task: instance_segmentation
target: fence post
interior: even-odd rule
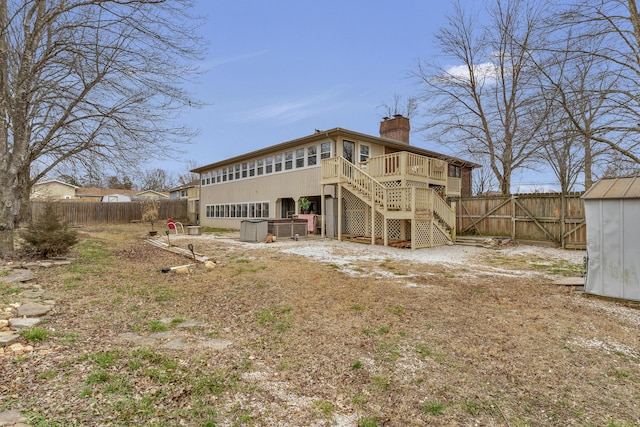
[[[561,192],[560,199],[561,206],[560,213],[560,244],[562,249],[565,249],[565,232],[566,226],[565,222],[566,214],[566,203],[565,196],[564,192]]]
[[[511,240],[515,240],[516,238],[516,213],[515,196],[511,194],[511,204],[510,202],[511,208],[511,217],[512,225],[511,236]]]

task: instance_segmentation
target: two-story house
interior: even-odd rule
[[[410,240],[412,249],[443,244],[455,237],[455,211],[452,206],[453,198],[471,195],[471,173],[477,164],[453,157],[411,146],[409,142],[410,125],[408,118],[398,115],[383,120],[380,125],[380,138],[340,128],[318,131],[313,134],[197,168],[191,171],[200,174],[200,223],[204,226],[239,229],[242,220],[264,218],[287,218],[301,213],[300,202],[305,199],[310,202],[309,211],[319,217],[319,231],[324,236],[341,238],[345,235],[368,236],[373,244],[378,237],[386,244],[393,240]]]

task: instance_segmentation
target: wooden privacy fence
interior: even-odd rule
[[[140,201],[122,202],[81,202],[69,201],[39,202],[31,201],[31,218],[36,221],[43,213],[46,205],[51,204],[60,219],[70,225],[77,225],[95,223],[127,223],[141,220],[144,202]],[[163,223],[169,218],[186,222],[188,217],[187,212],[187,199],[177,199],[175,200],[159,200],[159,218],[157,224]]]
[[[520,194],[507,196],[476,197],[459,199],[457,206],[457,229],[459,235],[508,236],[515,240],[528,240],[553,242],[564,249],[586,249],[586,227],[584,203],[579,194],[573,193],[568,195],[552,194]]]

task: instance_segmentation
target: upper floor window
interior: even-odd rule
[[[249,176],[251,177],[255,176],[255,161],[250,161],[248,164],[249,172]]]
[[[296,150],[296,168],[300,168],[304,167],[305,154],[305,150],[304,148],[300,148]]]
[[[275,172],[279,172],[282,171],[282,154],[276,154],[275,157]]]
[[[261,159],[257,160],[257,167],[256,171],[257,175],[262,175],[264,172],[264,159]]]
[[[360,152],[359,158],[359,162],[362,163],[367,161],[370,156],[370,146],[361,144],[360,147],[359,154]]]
[[[235,179],[240,179],[240,165],[238,164],[234,166],[235,172]]]
[[[307,165],[309,166],[313,166],[317,164],[317,146],[313,145],[315,146],[311,146],[307,147]]]
[[[266,173],[268,174],[273,172],[273,158],[271,157],[267,157],[265,160],[266,167],[265,168]]]
[[[462,170],[461,166],[449,165],[449,177],[461,178],[461,170]]]
[[[285,152],[285,170],[291,170],[293,167],[293,151],[289,151]]]
[[[330,142],[326,142],[321,144],[320,153],[321,159],[331,158],[331,144]]]
[[[244,163],[242,163],[242,178],[246,178],[248,175],[248,174],[247,170],[248,166],[246,162]]]
[[[353,163],[355,159],[354,160],[355,143],[351,141],[345,140],[343,140],[343,149],[342,156],[343,158],[351,163]]]

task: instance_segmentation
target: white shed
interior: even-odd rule
[[[123,194],[108,194],[110,195],[105,195],[103,196],[101,201],[104,202],[131,202],[131,198],[129,195]]]
[[[592,294],[636,301],[640,301],[640,176],[631,178],[623,178],[603,179],[594,184],[583,196],[586,215],[588,263],[585,291]]]

